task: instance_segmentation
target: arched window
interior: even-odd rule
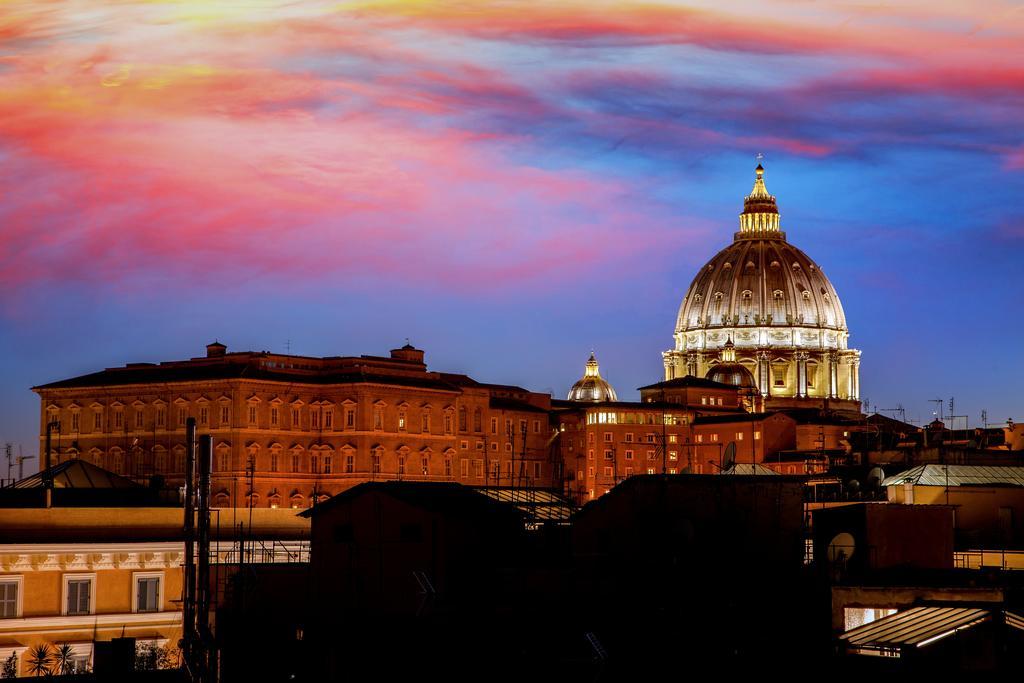
[[[478,433],[482,431],[482,413],[481,408],[477,407],[474,411],[473,426],[473,431]]]
[[[467,431],[467,411],[465,406],[459,406],[459,431],[463,432]]]

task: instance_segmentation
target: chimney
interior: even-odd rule
[[[226,354],[227,346],[218,342],[220,341],[216,341],[206,346],[207,354],[207,358],[222,357]]]

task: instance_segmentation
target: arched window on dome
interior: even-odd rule
[[[743,323],[750,323],[750,318],[752,302],[752,291],[748,289],[743,291],[741,295],[741,313],[743,317]]]
[[[773,322],[777,324],[786,322],[786,313],[784,296],[782,290],[776,290],[773,292],[772,311]]]
[[[720,319],[722,315],[723,311],[723,307],[724,295],[722,292],[716,292],[714,295],[714,300],[713,317]]]

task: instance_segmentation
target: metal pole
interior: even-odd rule
[[[197,672],[201,681],[211,681],[210,664],[212,660],[212,640],[209,624],[210,594],[210,482],[212,459],[212,437],[204,434],[199,440],[198,535],[197,602],[198,632],[200,643],[199,664]]]
[[[184,518],[183,531],[185,550],[183,617],[183,658],[190,670],[194,670],[194,648],[196,619],[195,614],[196,585],[195,550],[195,482],[194,477],[196,453],[196,419],[190,416],[186,421],[186,446],[184,475],[185,483]]]

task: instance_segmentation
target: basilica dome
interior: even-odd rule
[[[757,165],[752,192],[746,197],[734,241],[716,254],[696,273],[679,306],[674,332],[674,347],[663,354],[666,379],[689,375],[710,377],[726,344],[735,343],[737,364],[745,367],[763,396],[856,400],[859,395],[858,379],[859,351],[848,348],[849,331],[839,295],[819,265],[789,241],[780,227],[780,216],[776,198],[766,190],[763,166]]]
[[[737,345],[742,346],[749,342],[765,345],[775,341],[803,341],[807,330],[814,330],[814,344],[839,349],[847,334],[845,315],[836,291],[819,266],[800,249],[787,242],[785,234],[779,230],[779,215],[774,196],[767,193],[763,178],[763,168],[758,165],[753,192],[745,199],[740,232],[736,233],[733,242],[717,254],[697,273],[681,303],[675,330],[677,336],[699,332],[705,348],[720,348],[732,330],[738,328]],[[801,327],[799,338],[794,338],[788,331]],[[756,330],[759,334],[753,338],[749,333]],[[756,215],[761,220],[748,220]]]
[[[606,380],[601,377],[595,356],[592,352],[586,364],[584,376],[574,384],[568,395],[568,400],[573,401],[600,402],[617,400],[616,394],[612,386]]]

